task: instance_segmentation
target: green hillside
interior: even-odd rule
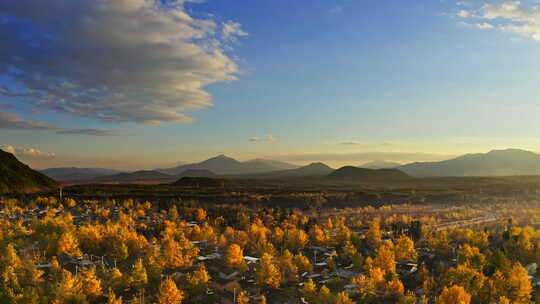
[[[43,174],[32,169],[18,160],[13,154],[0,150],[0,193],[12,193],[33,192],[37,192],[52,189],[58,186],[57,182]]]

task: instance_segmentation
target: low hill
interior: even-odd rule
[[[80,181],[91,180],[95,179],[99,177],[121,173],[121,171],[109,169],[95,168],[85,168],[67,167],[65,168],[52,168],[40,170],[40,172],[56,180],[61,181]]]
[[[272,180],[285,179],[306,177],[324,177],[335,170],[323,163],[318,163],[312,163],[308,165],[294,169],[275,171],[256,174],[242,175],[232,175],[230,176],[236,178],[259,179],[265,179]]]
[[[223,187],[227,185],[231,184],[231,180],[219,178],[199,177],[183,177],[178,180],[172,184],[173,186],[192,187],[196,188],[203,187]]]
[[[208,177],[213,178],[218,176],[212,172],[209,170],[199,169],[189,169],[185,171],[178,175],[178,177]]]
[[[368,182],[400,181],[412,179],[412,177],[403,172],[398,169],[371,169],[361,168],[350,166],[346,166],[336,170],[328,175],[327,178],[337,180],[357,181]]]
[[[133,182],[148,181],[152,181],[169,180],[174,179],[174,177],[166,174],[155,171],[141,170],[142,171],[137,171],[130,173],[122,173],[111,175],[99,177],[94,180],[96,181],[119,182]]]
[[[317,163],[312,163],[306,166],[295,169],[289,170],[288,173],[299,176],[322,176],[327,175],[334,171],[334,169],[325,164],[320,162],[315,162]]]
[[[454,159],[436,162],[420,162],[408,164],[400,167],[398,167],[409,175],[426,177],[431,176],[501,176],[524,175],[540,175],[540,155],[529,151],[514,149],[507,149],[505,150],[493,150],[487,153],[467,154]]]
[[[49,177],[39,172],[32,169],[18,160],[13,154],[0,150],[0,193],[12,193],[35,192],[50,190],[58,187],[58,183]]]
[[[320,177],[325,176],[329,174],[334,171],[334,169],[321,162],[313,163],[299,168],[270,173],[267,175],[276,177],[278,176],[290,178],[295,177]]]
[[[156,169],[156,171],[171,175],[177,176],[183,172],[190,169],[201,170],[209,170],[216,174],[221,175],[252,174],[275,171],[298,167],[287,163],[271,160],[257,159],[245,162],[241,162],[235,159],[223,155],[219,155],[199,163],[182,165],[172,168]]]

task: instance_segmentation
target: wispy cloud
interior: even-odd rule
[[[378,144],[380,143],[372,143],[360,141],[356,141],[352,140],[354,141],[349,141],[339,142],[338,145],[342,146],[346,146],[365,147],[375,147],[380,146],[387,147],[400,145],[398,143],[394,142],[385,142]]]
[[[263,137],[253,137],[248,140],[251,142],[274,142],[278,140],[274,137],[270,135]]]
[[[364,142],[358,141],[344,141],[346,142],[342,142],[338,143],[338,145],[345,146],[364,146],[368,145]]]
[[[0,129],[23,130],[48,131],[55,131],[60,134],[76,134],[98,136],[111,136],[130,135],[129,132],[122,130],[100,129],[75,129],[63,128],[49,124],[31,120],[24,119],[18,115],[0,110]]]
[[[462,10],[458,12],[457,16],[464,18],[472,17],[472,15],[469,11],[463,10]]]
[[[222,31],[223,39],[227,41],[236,41],[238,37],[246,36],[250,35],[246,32],[242,30],[241,25],[240,23],[232,21],[227,21],[229,22],[224,22],[222,25]]]
[[[19,90],[11,92],[4,88],[0,89],[0,94],[10,97],[24,96],[24,100],[39,108],[109,122],[133,122],[146,124],[179,123],[193,121],[184,112],[212,106],[211,95],[204,89],[212,83],[235,80],[239,72],[239,68],[232,55],[226,54],[231,50],[230,43],[238,37],[247,35],[238,22],[217,22],[215,17],[196,18],[183,6],[189,2],[201,2],[197,0],[164,1],[158,0],[125,0],[103,1],[71,0],[19,0],[15,1],[0,1],[0,15],[4,16],[0,34],[3,41],[0,59],[1,75],[17,83]]]
[[[493,25],[489,23],[483,22],[484,23],[479,23],[475,24],[476,27],[480,29],[491,29],[495,27]]]
[[[50,159],[55,157],[55,153],[51,152],[45,152],[35,148],[26,148],[16,147],[9,145],[0,145],[0,149],[6,152],[12,153],[16,156],[25,158],[38,159]]]
[[[100,129],[68,129],[60,131],[57,133],[68,134],[79,134],[83,135],[102,136],[121,136],[132,135],[128,131],[122,130]]]
[[[458,16],[464,19],[475,20],[473,25],[480,29],[489,29],[496,28],[500,30],[519,34],[540,42],[540,5],[528,5],[520,1],[508,0],[497,2],[490,2],[483,0],[478,6],[459,11]]]
[[[0,128],[9,129],[35,130],[61,130],[58,127],[51,125],[35,121],[26,120],[15,114],[10,113],[0,110]]]

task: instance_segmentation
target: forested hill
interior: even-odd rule
[[[18,160],[13,154],[0,150],[0,193],[11,193],[34,192],[38,192],[52,189],[57,187],[58,183],[54,180],[39,172],[32,169]]]

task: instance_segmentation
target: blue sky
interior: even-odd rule
[[[94,1],[78,1],[85,5],[69,5],[67,0],[47,1],[49,14],[43,16],[44,4],[37,0],[9,0],[0,4],[0,38],[11,43],[8,49],[0,52],[0,143],[35,167],[67,166],[106,167],[123,169],[152,168],[199,160],[222,153],[244,160],[261,157],[300,163],[322,160],[332,165],[357,164],[376,159],[404,162],[443,159],[464,153],[511,147],[540,151],[538,122],[540,87],[540,27],[534,1],[463,1],[279,0],[241,1],[209,0],[203,3],[179,2],[165,7],[140,0],[111,0],[100,6]],[[116,26],[114,33],[106,33],[100,24]],[[59,16],[71,15],[60,26],[54,23]],[[139,22],[131,24],[134,15]]]

